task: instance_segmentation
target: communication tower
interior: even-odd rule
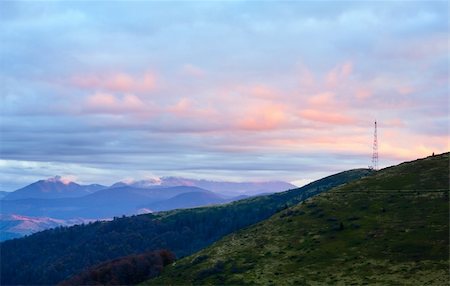
[[[377,121],[375,121],[374,126],[374,132],[373,149],[372,160],[372,164],[371,168],[374,170],[378,170],[378,148],[377,131]]]

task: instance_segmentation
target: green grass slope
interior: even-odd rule
[[[369,284],[392,285],[449,285],[449,153],[440,155],[406,163],[379,171],[373,175],[336,188],[276,214],[269,219],[227,236],[206,249],[178,261],[164,270],[161,276],[147,282],[147,285],[285,285],[360,285]]]

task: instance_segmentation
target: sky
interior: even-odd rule
[[[0,73],[1,127],[0,190],[10,191],[37,180],[58,175],[84,183],[110,184],[123,179],[143,179],[164,176],[175,176],[235,181],[285,180],[299,185],[350,168],[365,168],[371,165],[374,120],[378,121],[379,166],[384,167],[449,150],[449,5],[447,1],[357,1],[180,1],[176,2],[134,1],[0,1]]]

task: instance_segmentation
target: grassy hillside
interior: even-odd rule
[[[359,285],[370,284],[393,285],[449,285],[449,153],[440,155],[406,163],[379,171],[373,175],[336,188],[276,214],[269,219],[227,236],[206,249],[176,262],[164,270],[162,276],[149,281],[146,285],[214,285],[218,284],[233,285],[321,285],[326,284]]]
[[[98,222],[72,227],[62,227],[37,233],[25,238],[11,240],[1,243],[0,260],[8,262],[1,265],[1,285],[24,285],[55,284],[102,262],[123,256],[161,249],[167,249],[175,253],[179,257],[189,255],[209,245],[228,234],[268,218],[277,212],[317,194],[371,173],[367,169],[358,169],[344,172],[327,177],[300,188],[265,196],[255,197],[219,206],[179,210],[129,217],[117,218],[113,221],[107,222]]]

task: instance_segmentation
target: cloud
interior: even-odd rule
[[[205,71],[199,67],[196,66],[191,64],[184,64],[181,70],[182,74],[192,77],[197,78],[203,78],[205,75]]]
[[[335,112],[322,111],[318,110],[307,109],[299,112],[300,116],[304,119],[324,123],[338,125],[347,124],[345,125],[353,124],[355,120],[348,116]]]
[[[335,98],[335,94],[331,92],[323,92],[325,93],[321,93],[311,96],[308,100],[308,101],[310,104],[318,106],[318,107],[332,105],[336,103],[334,99]]]
[[[242,115],[242,118],[238,119],[237,124],[237,128],[240,129],[252,131],[256,131],[273,130],[281,127],[287,120],[287,116],[283,105],[279,105],[273,104],[275,105],[252,106],[245,110]]]
[[[357,88],[355,92],[355,95],[356,99],[360,100],[364,100],[372,96],[372,92],[369,89],[365,88],[361,87],[363,88]]]
[[[105,113],[114,114],[131,113],[144,112],[146,109],[146,105],[138,96],[131,94],[126,94],[122,96],[115,96],[111,94],[105,93],[95,93],[87,98],[85,103],[84,112],[91,113]]]
[[[58,175],[47,179],[45,180],[48,182],[61,182],[66,185],[70,184],[71,182],[75,182],[77,179],[77,177],[73,175],[61,176]]]
[[[277,96],[277,92],[273,90],[273,88],[263,84],[258,84],[248,87],[248,94],[253,97],[261,98],[266,99],[275,99]]]
[[[335,87],[339,84],[341,84],[346,81],[346,80],[350,75],[352,71],[353,67],[352,63],[351,62],[347,62],[343,64],[334,68],[331,71],[330,70],[326,76],[326,82],[327,86],[332,87],[330,88]]]
[[[302,88],[307,90],[315,86],[316,82],[316,79],[314,74],[309,68],[304,65],[303,64],[300,68],[299,73],[299,83]]]
[[[174,113],[177,114],[183,114],[190,113],[192,110],[192,101],[187,98],[182,98],[174,105],[168,108],[169,111]]]
[[[134,77],[126,73],[120,72],[116,73],[106,74],[75,75],[70,78],[69,83],[76,87],[95,91],[118,92],[136,92],[141,93],[154,91],[157,87],[155,74],[151,72],[145,73],[137,77]]]

